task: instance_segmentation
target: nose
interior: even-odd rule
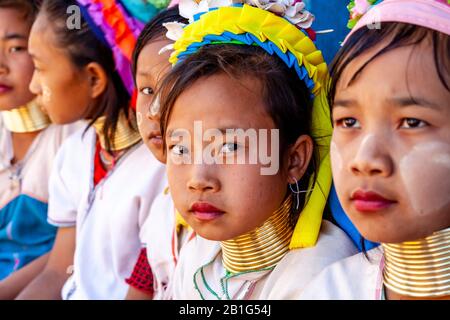
[[[6,59],[4,54],[1,54],[0,57],[0,75],[4,75],[8,73],[9,70],[6,61]]]
[[[381,137],[374,135],[366,135],[361,141],[356,152],[355,156],[350,163],[350,169],[353,174],[365,176],[378,176],[387,177],[391,175],[393,171],[393,162],[386,144],[386,140]]]
[[[201,193],[210,192],[212,193],[220,191],[220,181],[214,176],[214,172],[213,165],[203,164],[194,164],[191,168],[190,173],[190,177],[187,183],[187,187],[189,191]]]
[[[36,95],[40,95],[42,92],[42,91],[41,87],[37,78],[37,76],[36,72],[34,72],[32,78],[32,79],[29,85],[29,89],[32,93]]]

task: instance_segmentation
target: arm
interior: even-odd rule
[[[0,282],[0,300],[11,300],[15,298],[38,274],[42,272],[48,260],[49,255],[48,253],[34,260],[19,270],[13,273],[8,277]]]
[[[54,245],[47,262],[42,272],[20,293],[16,299],[21,300],[45,299],[54,300],[61,300],[61,290],[66,280],[69,278],[70,274],[68,271],[73,264],[73,260],[75,249],[75,227],[70,227],[68,228],[59,228],[57,234]]]
[[[131,275],[125,282],[129,285],[129,289],[126,296],[125,300],[149,300],[153,299],[154,294],[153,287],[153,276],[152,272],[147,256],[147,252],[146,248],[142,248],[139,254],[138,258]]]
[[[153,294],[137,289],[134,287],[130,286],[126,296],[126,300],[152,300],[153,298]]]

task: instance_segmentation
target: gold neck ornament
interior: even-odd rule
[[[142,139],[138,130],[136,118],[134,112],[130,112],[130,121],[126,118],[125,114],[121,113],[119,119],[113,140],[112,139],[111,151],[118,151],[123,150],[135,144]],[[97,119],[93,125],[95,129],[100,142],[101,148],[106,151],[106,143],[104,134],[103,129],[106,117],[104,116]]]
[[[290,195],[262,226],[248,233],[231,240],[221,241],[223,261],[226,271],[233,273],[239,273],[267,269],[275,266],[285,255],[289,250],[289,246],[294,228],[290,224],[290,211],[292,204],[292,199]]]
[[[434,233],[430,236],[416,241],[406,242],[398,244],[383,244],[385,263],[383,275],[384,281],[384,285],[389,289],[399,294],[412,297],[421,298],[436,298],[450,295],[450,228],[445,229]]]
[[[10,110],[0,112],[3,119],[3,122],[7,130],[14,133],[30,133],[42,130],[46,128],[51,124],[50,120],[46,114],[42,112],[42,111],[35,99],[24,106]]]

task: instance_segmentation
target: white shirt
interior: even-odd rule
[[[256,299],[265,300],[288,299],[298,299],[304,288],[322,269],[336,261],[356,253],[357,251],[352,242],[343,231],[324,219],[316,246],[309,248],[290,250],[283,259],[271,270],[251,272],[237,275],[227,276],[222,263],[222,256],[220,243],[216,241],[209,241],[198,236],[184,246],[181,252],[179,261],[175,271],[173,293],[174,299]]]
[[[367,256],[362,252],[337,262],[324,269],[305,289],[301,297],[303,299],[326,300],[324,299],[343,300],[378,300],[382,299],[383,285],[383,279],[382,274],[384,263],[382,248],[375,248],[367,252]]]
[[[39,133],[33,141],[26,154],[24,159],[15,165],[11,165],[14,155],[11,133],[3,126],[0,114],[0,208],[21,194],[27,195],[47,203],[48,197],[48,182],[54,159],[58,151],[65,139],[79,129],[82,124],[78,122],[70,125],[50,125]],[[20,183],[14,184],[11,181],[11,175],[17,176]]]
[[[154,292],[153,299],[158,300],[163,300],[171,299],[170,290],[172,280],[175,267],[179,258],[179,253],[182,247],[194,236],[194,232],[182,226],[176,226],[176,211],[170,194],[167,188],[163,193],[159,194],[152,205],[151,211],[142,228],[140,237],[143,245],[147,248],[147,258],[153,274],[153,286]]]
[[[64,140],[81,126],[81,122],[62,126],[52,124],[40,132],[34,139],[23,159],[13,164],[14,154],[11,132],[6,129],[2,123],[2,117],[0,113],[0,280],[52,249],[56,229],[47,223],[48,184],[53,162],[57,152]]]
[[[76,226],[76,245],[73,273],[64,286],[62,292],[63,299],[124,299],[128,289],[125,280],[131,273],[140,251],[139,231],[149,212],[153,201],[167,183],[165,176],[164,166],[155,159],[143,144],[132,147],[118,162],[114,170],[93,189],[94,160],[96,139],[95,129],[91,128],[83,135],[83,130],[76,133],[64,143],[56,159],[50,183],[49,222],[59,227]]]

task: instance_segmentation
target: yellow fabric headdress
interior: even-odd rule
[[[310,184],[310,193],[296,225],[290,244],[290,249],[314,246],[317,241],[321,224],[323,211],[325,207],[332,181],[329,153],[329,148],[332,130],[329,108],[326,95],[326,89],[329,79],[328,70],[321,53],[307,34],[298,27],[301,23],[309,25],[312,21],[310,14],[302,10],[304,3],[292,3],[303,6],[296,6],[295,14],[282,17],[271,12],[245,4],[241,5],[224,6],[190,17],[192,22],[186,26],[175,23],[166,24],[169,38],[176,40],[170,60],[172,64],[195,52],[201,47],[208,44],[236,43],[260,46],[270,54],[276,54],[290,67],[295,69],[300,78],[310,90],[313,101],[312,122],[312,135],[318,147],[318,158],[319,167],[315,185]],[[183,4],[180,2],[180,11],[182,15]],[[293,20],[298,21],[304,19],[294,25]]]

